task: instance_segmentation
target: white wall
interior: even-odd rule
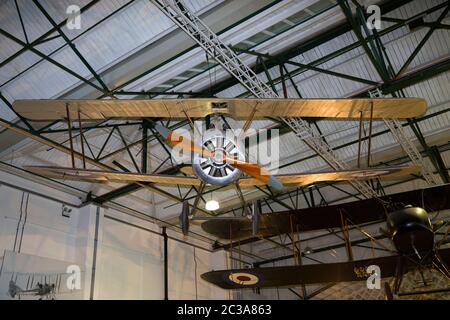
[[[71,218],[66,218],[61,215],[62,209],[62,204],[44,199],[33,195],[29,195],[27,220],[23,232],[21,252],[27,254],[31,254],[53,259],[73,261],[75,257],[77,234],[77,228],[79,213],[78,209],[73,209]],[[20,211],[23,192],[9,187],[0,186],[0,252],[7,250],[14,250],[14,245],[15,237],[18,226],[21,210]],[[25,209],[26,205],[27,193],[25,193],[24,200],[22,221],[19,226],[18,240],[20,237],[24,220]]]
[[[99,235],[99,240],[97,264],[97,271],[95,289],[95,299],[162,299],[164,295],[163,279],[164,269],[163,270],[162,238],[148,231],[106,218],[102,218],[102,231]],[[113,214],[118,215],[118,213],[107,210],[107,214]]]
[[[115,210],[101,208],[99,212],[99,223],[94,288],[94,299],[164,299],[164,271],[163,238],[159,235],[162,228],[152,223]],[[34,195],[29,195],[27,219],[23,233],[21,253],[28,254],[75,263],[81,266],[83,271],[82,290],[81,294],[84,299],[90,299],[92,269],[94,258],[95,228],[97,206],[88,206],[80,209],[72,208],[71,218],[62,217],[62,204]],[[197,248],[195,261],[192,246],[169,239],[169,299],[209,299],[225,299],[229,296],[226,291],[216,288],[200,279],[200,275],[212,269],[225,268],[225,254],[221,252],[213,253]],[[19,223],[18,239],[20,239],[25,209],[25,205],[22,206],[22,219],[19,224],[20,217],[22,194],[27,200],[28,194],[0,184],[0,257],[5,250],[13,251],[17,227]],[[180,238],[179,233],[168,231],[169,237]],[[208,244],[195,242],[205,248],[209,248]],[[195,240],[181,237],[184,241],[193,242]],[[198,274],[195,281],[195,270]]]
[[[152,223],[128,216],[118,211],[109,209],[104,211],[99,239],[97,266],[98,273],[95,284],[95,299],[164,299],[164,265],[163,238],[157,234],[163,232],[161,228]],[[224,252],[211,253],[201,249],[195,249],[195,261],[193,254],[194,250],[192,246],[168,239],[168,265],[169,299],[222,299],[228,298],[227,292],[211,285],[200,278],[201,274],[212,269],[224,268],[226,263]],[[189,242],[196,242],[188,238],[180,238],[179,234],[168,230],[168,236]],[[208,245],[202,244],[207,249]],[[197,276],[195,281],[195,272]]]
[[[217,252],[212,254],[185,244],[169,240],[168,252],[169,260],[169,299],[190,299],[194,298],[203,299],[228,299],[228,292],[220,289],[201,279],[200,274],[216,269],[226,269],[226,255],[222,252]]]

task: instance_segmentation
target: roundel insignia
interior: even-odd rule
[[[258,276],[254,274],[250,273],[243,272],[240,272],[236,273],[232,273],[228,275],[228,280],[236,284],[244,286],[251,286],[256,284],[260,282],[260,280]]]

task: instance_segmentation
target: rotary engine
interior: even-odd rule
[[[193,162],[192,165],[194,173],[203,181],[211,185],[222,186],[232,183],[240,178],[242,172],[231,164],[225,161],[225,157],[237,159],[241,161],[245,161],[244,153],[240,150],[238,140],[234,135],[228,134],[223,130],[217,129],[221,127],[216,123],[214,129],[210,129],[205,132],[202,137],[202,146],[212,152],[212,158],[203,157],[200,155],[194,154]]]

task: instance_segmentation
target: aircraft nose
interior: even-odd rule
[[[279,191],[283,189],[284,187],[284,186],[275,176],[271,176],[267,184],[268,186],[273,188]]]

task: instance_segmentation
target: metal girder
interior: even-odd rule
[[[330,31],[318,36],[313,39],[308,41],[301,45],[274,56],[272,59],[265,60],[265,66],[269,69],[273,67],[277,66],[281,63],[293,58],[311,49],[335,38],[351,30],[349,28],[346,24],[334,28]],[[232,77],[215,84],[213,88],[209,88],[205,90],[201,93],[208,93],[214,95],[231,87],[239,83],[235,78]],[[255,64],[252,68],[256,74],[264,72],[264,67],[260,64]],[[314,62],[309,65],[316,65]],[[301,68],[305,70],[305,68]],[[296,75],[295,73],[292,74]]]
[[[437,64],[420,71],[408,74],[400,79],[397,79],[388,84],[381,86],[384,93],[389,93],[391,89],[394,90],[420,82],[425,78],[428,78],[442,72],[446,71],[450,69],[450,60],[442,61]],[[346,32],[350,31],[350,26],[343,24],[311,40],[299,47],[295,48],[275,57],[283,58],[282,59],[295,56],[312,48],[336,37]],[[412,1],[388,1],[381,4],[381,9],[383,14],[395,9]],[[36,44],[43,41],[56,31],[54,28],[36,40]],[[335,57],[339,54],[355,48],[361,44],[356,43],[341,51],[339,50],[331,55]],[[265,62],[268,68],[279,64],[278,62],[268,58]],[[382,33],[383,35],[396,29],[407,23],[407,21],[402,24],[396,25],[387,29],[386,33]],[[93,1],[81,9],[83,12],[99,1]],[[444,7],[443,5],[439,5],[434,8],[427,10],[427,12],[432,12]],[[214,91],[219,91],[223,90],[221,86],[223,83],[218,84],[220,85],[214,86]],[[231,83],[234,84],[236,83],[235,79],[231,78]],[[64,21],[57,25],[62,26],[67,22]],[[24,48],[20,50],[22,53],[28,49]],[[12,60],[5,61],[0,63],[2,64]]]
[[[122,147],[112,151],[105,155],[99,158],[100,161],[127,150],[126,149],[126,147]],[[152,132],[152,135],[148,135],[147,137],[149,142],[153,139],[154,139],[158,140],[161,144],[162,147],[165,148],[164,142],[163,144],[155,132]],[[173,126],[170,127],[171,131],[181,127],[187,123],[187,119],[179,122]],[[140,144],[144,141],[141,139],[137,140],[128,144],[128,147],[132,147]],[[152,130],[151,127],[150,130]]]
[[[241,241],[241,244],[248,244],[256,242],[261,240],[265,240],[269,239],[274,236],[271,236],[267,238],[255,237],[246,239]],[[215,246],[214,249],[224,249],[226,250],[231,247],[235,246],[236,242],[230,242],[230,243],[219,246]],[[329,233],[322,235],[312,237],[312,238],[306,239],[303,241],[307,241],[319,238],[326,236],[328,236],[334,233],[335,232],[331,231]],[[345,197],[347,198],[342,198],[334,200],[332,203],[339,203],[342,201],[346,201],[350,197]],[[363,225],[361,225],[365,227],[371,225],[381,222],[382,221],[377,221],[379,222],[371,222]],[[389,187],[397,185],[403,183],[404,181],[402,182],[396,182],[390,185],[389,186]],[[301,214],[302,210],[308,210],[306,209],[295,209],[299,212],[296,214]],[[360,244],[354,244],[354,246],[363,246]],[[411,181],[420,178],[418,177],[415,178],[408,181]],[[352,227],[349,229],[354,229],[357,227]],[[450,143],[446,145],[450,147]],[[379,248],[378,248],[377,250],[384,250]],[[310,208],[312,207],[308,205],[309,209]],[[445,186],[444,186],[441,188],[445,188]],[[280,195],[283,196],[284,194]],[[349,195],[352,196],[354,195]]]
[[[125,188],[126,189],[111,192],[108,199],[111,200],[135,191],[139,189],[139,186],[135,186],[135,188],[129,190]],[[356,194],[352,194],[332,184],[325,183],[323,186],[329,186],[338,190],[346,194],[349,198],[352,197],[358,200],[362,199]],[[268,196],[268,199],[280,203],[280,201],[284,207],[286,204],[277,199],[281,197],[287,193],[277,194],[276,197],[270,194],[263,190],[260,190]],[[450,109],[440,111],[434,114],[427,115],[422,118],[414,120],[418,122],[427,120],[433,117],[450,111]],[[357,140],[351,141],[343,145],[337,147],[336,149],[344,148],[357,142]],[[312,155],[314,156],[309,156],[298,161],[294,161],[286,165],[290,165],[298,162],[307,160],[318,155]],[[390,132],[387,130],[383,130],[385,131],[377,132],[373,137],[378,136]],[[402,158],[397,159],[392,160],[394,161],[401,160]],[[296,191],[290,191],[286,194],[289,194]],[[195,197],[189,197],[188,200],[191,200]],[[405,123],[401,126],[406,126],[409,125]],[[209,192],[208,190],[203,194],[208,194]],[[215,191],[221,189],[221,188],[212,190]],[[367,137],[362,139],[364,140],[368,138]],[[308,198],[305,199],[309,202]],[[175,171],[171,173],[176,173]],[[228,212],[223,213],[229,213]]]
[[[339,4],[353,30],[353,32],[362,44],[363,49],[385,84],[396,77],[392,66],[381,39],[379,36],[378,31],[374,30],[371,35],[365,23],[366,19],[364,10],[357,0],[352,0],[356,7],[356,18],[354,17],[350,6],[347,0],[338,0]],[[385,124],[410,158],[414,164],[422,167],[422,174],[428,184],[435,185],[439,183],[417,149],[413,142],[409,138],[398,120],[392,119],[384,119]],[[409,122],[411,127],[427,153],[433,159],[423,136],[415,127],[418,124]],[[383,94],[378,88],[369,92],[370,98],[382,98]],[[419,46],[423,46],[430,37],[426,37]],[[406,96],[404,92],[400,92],[401,96]],[[395,91],[392,95],[398,96]],[[399,72],[399,77],[404,72]],[[364,30],[364,36],[361,30]],[[367,39],[370,35],[371,39]],[[447,7],[444,12],[449,8]]]
[[[331,35],[327,35],[329,39],[331,39],[336,35],[332,34]],[[119,150],[121,151],[117,151],[120,152],[125,151],[123,150]],[[120,193],[117,193],[118,196]],[[310,46],[313,47],[313,46],[314,45]],[[42,40],[41,38],[40,40]],[[120,91],[119,93],[121,93]],[[138,141],[137,143],[139,143]]]
[[[183,91],[166,91],[162,92],[156,91],[116,91],[115,90],[114,95],[119,96],[123,95],[124,96],[144,96],[148,97],[160,95],[173,96],[185,96],[200,97],[201,95],[202,94],[190,91],[187,92]]]
[[[64,153],[71,155],[79,160],[83,159],[83,155],[76,151],[66,147],[63,145],[53,141],[47,138],[25,129],[21,128],[15,124],[0,118],[0,126],[4,127],[18,134],[48,146]],[[129,190],[136,188],[136,189],[143,188],[153,191],[179,203],[183,202],[183,199],[179,198],[171,193],[161,189],[156,186],[152,183],[140,183],[139,182],[132,184],[137,186],[128,186]],[[114,171],[114,168],[89,157],[84,156],[85,162],[98,168],[110,171]],[[206,212],[206,211],[199,209],[198,210]],[[95,198],[101,198],[101,196]]]
[[[124,146],[125,147],[129,157],[133,164],[136,170],[136,172],[141,173],[141,171],[132,153],[131,154],[131,150],[124,137],[120,129],[118,128],[116,128],[116,132],[117,131]]]
[[[286,51],[276,55],[272,59],[268,59],[264,62],[269,69],[289,60],[327,42],[352,30],[350,25],[348,23],[344,23],[304,43]],[[361,46],[361,42],[359,40],[351,44],[322,57],[308,64],[308,65],[317,66],[322,64]],[[380,7],[382,14],[388,13],[411,1],[388,1],[380,5]],[[225,90],[238,83],[236,79],[232,78],[229,78],[215,85],[213,89],[208,89],[214,94]],[[412,21],[422,16],[433,13],[445,7],[445,3],[434,6],[434,7],[418,13],[406,21]],[[379,32],[379,36],[384,36],[404,26],[404,23],[398,23]],[[291,71],[291,76],[296,76],[306,71],[306,68],[298,68]],[[255,73],[259,73],[263,72],[263,68],[259,65],[254,65],[253,69]],[[386,85],[382,86],[383,92],[387,92]],[[366,40],[368,41],[374,38],[373,36],[369,36]],[[273,81],[278,82],[282,80],[279,78],[277,79],[273,79]]]
[[[298,67],[303,68],[332,76],[349,80],[375,86],[379,85],[379,83],[371,80],[365,79],[358,77],[329,70],[318,67],[311,64],[305,64],[289,60],[282,62],[280,62],[280,66],[287,64]],[[234,48],[236,51],[256,56],[261,58],[272,59],[277,59],[270,54],[262,53],[258,52],[254,50],[248,50],[244,49]],[[266,75],[268,71],[266,66],[263,64]],[[259,60],[263,63],[265,61]],[[285,66],[283,70],[284,73]]]
[[[103,92],[102,88],[96,85],[89,80],[77,73],[50,57],[44,54],[40,51],[35,48],[31,45],[24,42],[3,29],[0,28],[0,34],[6,37],[16,43],[29,50],[41,58],[47,61],[73,76],[85,83],[91,86],[97,90]]]
[[[434,157],[436,160],[439,171],[439,173],[444,183],[450,183],[450,177],[444,161],[442,158],[441,154],[438,149],[437,146],[434,146],[430,148],[430,150],[434,155]]]
[[[159,9],[188,35],[226,70],[256,97],[261,98],[278,98],[278,96],[266,83],[262,82],[252,70],[242,62],[233,50],[220,40],[218,36],[179,0],[151,0]],[[307,145],[324,159],[333,169],[340,170],[348,168],[346,162],[340,160],[329,145],[310,127],[309,123],[300,118],[287,118],[282,119],[300,139],[302,139]],[[360,192],[366,198],[377,196],[377,194],[370,186],[363,182],[359,181],[353,181],[349,183]]]
[[[432,170],[425,164],[424,159],[421,154],[412,141],[408,138],[404,129],[402,125],[399,120],[395,119],[383,119],[384,123],[409,157],[414,164],[422,167],[422,175],[429,185],[435,185],[439,184],[438,180],[434,177]],[[378,93],[369,93],[373,98],[382,97],[382,94],[379,90]],[[411,125],[417,125],[417,121],[416,123],[410,124]],[[425,150],[428,154],[426,147]]]
[[[14,0],[15,7],[19,18],[20,23],[24,37],[26,41],[26,43],[29,43],[29,40],[25,27],[21,12],[20,8],[18,4],[17,0]]]
[[[450,56],[449,58],[437,61],[431,65],[418,70],[415,70],[409,73],[398,79],[393,80],[381,86],[381,90],[386,94],[390,94],[405,88],[427,80],[438,75],[450,70]],[[359,95],[364,95],[363,93]]]
[[[345,198],[341,198],[335,201],[343,201],[351,198],[355,198],[357,200],[362,200],[358,193],[354,194],[342,189],[335,185],[327,182],[316,185],[319,190],[324,187],[331,187],[345,194],[346,196]],[[296,192],[296,190],[291,190],[286,192],[277,194],[276,201],[271,198],[267,198],[267,199],[275,202],[283,200],[283,197],[289,196],[291,194]],[[408,161],[407,156],[405,156],[400,158],[394,159],[388,162],[389,163],[383,162],[379,165],[389,165],[390,162],[394,163],[398,163],[399,161],[406,162]],[[387,187],[422,178],[421,176],[413,175],[411,180],[397,182],[393,184],[388,185]],[[447,151],[450,149],[450,142],[443,145],[438,148],[440,152]],[[310,208],[311,206],[309,200],[305,194],[305,201]],[[230,211],[225,211],[220,214],[225,214],[230,213]],[[335,202],[334,200],[332,203],[328,202],[328,205]]]
[[[274,56],[272,59],[268,59],[264,62],[269,69],[273,67],[278,66],[281,62],[285,62],[312,49],[351,31],[351,27],[348,23],[343,23],[303,43]],[[340,55],[355,49],[361,45],[359,41],[334,52],[307,65],[317,66],[326,62]],[[215,94],[225,90],[239,83],[235,78],[229,78],[214,85],[213,89],[208,89],[204,91],[206,93]],[[413,0],[395,0],[391,1],[386,1],[380,5],[381,13],[384,14],[388,13],[412,1]],[[384,30],[380,35],[384,35],[404,26],[402,24],[398,24]],[[253,69],[256,74],[263,72],[263,67],[259,65],[255,65]],[[431,9],[430,9],[425,12],[433,12],[443,7],[441,4]],[[305,71],[305,68],[299,68],[291,73],[295,76],[298,71]],[[418,16],[424,13],[419,13]]]
[[[351,26],[354,33],[357,37],[368,57],[380,76],[383,80],[385,82],[388,80],[385,68],[375,56],[361,32],[360,26],[354,18],[351,8],[347,0],[338,0],[338,3],[346,17],[348,22]]]
[[[29,130],[34,131],[34,129],[29,122],[25,119],[19,114],[16,112],[12,106],[12,104],[5,98],[1,92],[0,93],[0,98],[11,111],[27,126]]]
[[[383,91],[387,93],[391,93],[390,86],[395,86],[398,90],[401,84],[406,86],[425,80],[423,77],[417,77],[419,73],[414,73],[404,78],[392,81],[382,86]],[[332,53],[325,57],[317,60],[309,65],[318,65],[335,57],[338,55],[353,49],[362,43],[376,39],[376,36],[370,36],[342,49],[338,52]],[[436,75],[435,70],[440,70],[440,72],[448,70],[448,65],[444,62],[440,62],[436,69],[433,66],[426,69],[426,76],[430,77]],[[419,17],[436,11],[445,7],[445,4],[441,4],[415,15],[406,21],[411,21]],[[286,61],[286,59],[282,60],[280,56],[277,56],[265,61],[266,69],[268,64],[272,64],[269,66],[274,66],[280,63],[280,61]],[[403,26],[403,23],[389,27],[379,33],[383,35],[393,31]],[[386,12],[395,8],[395,6],[400,4],[394,1],[388,2],[391,6],[386,7],[382,4],[382,12]],[[293,71],[294,73],[307,70],[307,68],[300,68]],[[296,54],[293,55],[299,54],[305,50],[297,50]],[[254,69],[259,72],[257,64]],[[343,33],[341,29],[337,34]],[[332,36],[336,36],[336,31],[335,32]],[[292,49],[291,51],[290,55],[292,55]],[[288,54],[287,60],[289,57],[289,52]]]
[[[316,290],[308,295],[307,294],[306,300],[308,300],[312,298],[329,289],[336,285],[336,283],[331,283],[326,285]]]
[[[153,72],[158,70],[158,68],[192,50],[196,47],[192,46],[172,57],[167,60],[156,66],[150,68],[138,74],[132,78],[125,81],[116,87],[112,89],[114,96],[116,93],[116,91],[122,90],[127,87],[138,81]],[[222,34],[226,32],[234,27],[240,23],[248,20],[254,16],[277,5],[284,0],[271,0],[271,2],[263,6],[252,12],[247,16],[231,25],[226,27],[218,33]],[[202,96],[209,97],[213,96],[209,93],[195,93],[195,96],[201,97]],[[158,94],[162,95],[166,92],[160,92]],[[103,98],[103,95],[98,98]]]
[[[259,267],[262,265],[268,264],[280,261],[291,259],[295,257],[294,254],[290,254],[292,255],[287,255],[261,261],[255,262],[254,264]],[[345,248],[346,245],[345,240],[344,242],[337,244],[314,249],[314,253],[318,253],[341,248]],[[350,241],[350,246],[355,246],[372,241],[372,240],[366,238]],[[387,238],[383,235],[379,235],[379,236],[372,237],[377,240],[381,240]],[[305,253],[302,253],[302,257],[306,257]]]
[[[128,6],[136,0],[130,0],[124,4],[95,23],[84,30],[72,39],[72,42],[78,39],[97,26],[119,12]],[[34,45],[34,46],[62,37],[58,34],[53,36],[48,36],[53,33],[57,30],[53,28],[51,30],[31,43],[30,46]],[[41,59],[23,70],[10,79],[0,85],[2,87],[6,85],[25,73],[30,70],[45,59]],[[95,0],[88,4],[84,7],[80,11],[81,14],[85,12],[95,4],[99,2],[99,0]],[[9,58],[13,59],[29,49],[23,48]],[[46,55],[50,56],[56,53],[66,45],[62,45]],[[60,28],[66,24],[67,20],[65,20],[57,25]],[[5,60],[0,63],[0,67],[5,62],[8,62]]]
[[[25,46],[12,55],[1,62],[0,63],[0,68],[12,61],[25,52],[29,49],[27,46]],[[38,44],[45,40],[48,37],[53,34],[56,30],[55,28],[51,28],[51,29],[40,36],[32,42],[26,44],[29,44],[29,46],[33,46]],[[87,11],[88,10],[96,4],[100,2],[100,0],[93,0],[79,10],[81,14]],[[65,19],[57,25],[60,28],[67,24],[68,19]]]
[[[447,1],[447,6],[440,15],[436,21],[431,24],[430,28],[426,34],[413,52],[409,57],[402,67],[400,69],[396,75],[395,78],[399,77],[406,72],[407,69],[420,51],[421,51],[424,46],[433,34],[436,29],[447,15],[450,10],[450,1]]]
[[[410,74],[406,75],[402,78],[391,82],[391,84],[396,91],[400,89],[426,80],[439,74],[450,70],[450,57],[449,59],[439,62],[435,65],[427,67],[421,70],[418,70]],[[112,200],[130,193],[140,189],[140,187],[134,184],[134,188],[117,190],[117,192],[112,191],[108,198],[110,200]],[[449,111],[450,110],[445,110],[431,115],[427,115],[422,118],[414,120],[419,122]],[[335,148],[336,150],[348,146],[357,142],[357,140],[351,141]],[[388,132],[388,130],[383,130],[385,131],[378,132],[374,134],[374,137],[384,134]],[[305,158],[299,160],[304,161],[316,156],[316,155]],[[130,146],[137,144],[141,142],[141,140],[136,142],[129,145]],[[289,165],[297,162],[299,161],[293,161]],[[402,124],[402,126],[406,126],[409,124]],[[390,92],[387,89],[386,93]],[[357,96],[362,96],[363,94]],[[366,138],[363,138],[364,141]]]
[[[185,6],[181,0],[149,0],[189,36],[215,60],[226,70],[232,74],[243,85],[256,96],[261,98],[277,97],[269,86],[259,80],[254,72],[244,64],[232,50],[225,44],[218,37],[207,25]]]
[[[257,186],[255,186],[255,188],[265,194],[268,197],[264,200],[272,200],[272,201],[277,203],[283,207],[284,207],[289,210],[290,210],[294,209],[280,200],[278,198],[279,195],[275,195],[272,193],[268,192]],[[252,204],[250,202],[246,204],[248,205]]]
[[[109,89],[97,73],[87,61],[79,51],[73,43],[66,35],[50,15],[43,7],[38,0],[33,0],[33,2],[50,23],[53,27],[69,46],[72,50],[94,77],[97,81],[102,87],[104,93],[109,93]]]
[[[69,68],[56,61],[49,56],[52,54],[44,54],[34,47],[48,40],[48,37],[52,35],[55,32],[60,32],[60,29],[67,23],[67,19],[57,24],[51,18],[48,14],[46,16],[52,20],[52,28],[36,39],[33,42],[29,43],[26,36],[26,42],[22,41],[6,31],[0,28],[0,34],[22,46],[21,49],[0,63],[0,67],[1,67],[12,61],[25,52],[30,51],[39,56],[43,60],[45,60],[51,63],[68,73],[98,90],[104,93],[104,90],[93,83],[89,80],[83,77]],[[98,0],[93,0],[80,9],[80,13],[84,13],[100,1]],[[28,68],[12,78],[14,79],[21,74],[29,69]],[[85,59],[79,54],[80,59],[85,63]],[[11,79],[0,85],[3,86],[13,79]],[[39,9],[40,4],[36,2]],[[90,66],[84,64],[91,70]],[[38,63],[37,61],[33,66]],[[89,30],[93,27],[92,25]]]

